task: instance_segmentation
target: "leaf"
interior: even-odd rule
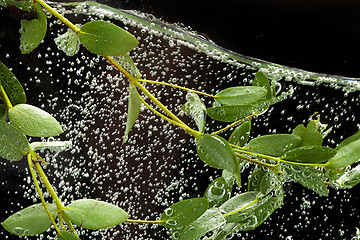
[[[77,53],[79,49],[80,43],[79,39],[77,35],[73,30],[69,29],[68,28],[67,32],[61,35],[60,35],[56,38],[54,40],[59,50],[63,51],[67,56],[73,56]]]
[[[11,122],[15,127],[25,134],[29,136],[40,137],[47,137],[56,136],[64,132],[63,131],[58,121],[48,113],[34,106],[27,104],[19,104],[10,109],[9,110],[8,114]]]
[[[302,131],[302,135],[300,137],[302,138],[302,142],[299,144],[299,148],[301,146],[312,146],[316,145],[317,146],[321,146],[322,144],[323,138],[320,132],[316,130],[318,129],[315,120],[311,120],[313,121],[310,121],[306,128],[300,132],[299,130],[298,133],[300,135]]]
[[[0,156],[6,159],[13,161],[17,161],[21,160],[24,155],[29,151],[29,144],[27,139],[21,132],[16,129],[11,125],[3,121],[0,121]]]
[[[305,187],[316,192],[317,193],[322,196],[328,196],[328,190],[324,182],[323,181],[319,176],[317,172],[311,170],[313,170],[314,169],[288,164],[282,164],[283,167],[287,177],[299,183]]]
[[[229,196],[230,196],[228,188],[228,184],[224,178],[222,177],[218,177],[209,185],[204,194],[204,196],[209,202],[209,206],[212,207],[217,207],[221,205],[223,203],[228,200]]]
[[[350,142],[347,144],[345,144],[341,147],[337,149],[337,154],[332,158],[328,161],[328,167],[334,169],[346,167],[354,163],[360,159],[360,139],[355,139],[357,140],[352,141],[345,139],[344,141]]]
[[[205,128],[206,118],[206,109],[205,105],[201,100],[197,94],[192,92],[188,92],[186,96],[187,103],[185,103],[181,109],[183,111],[194,119],[197,126],[200,132],[204,132]]]
[[[253,86],[257,86],[262,87],[267,91],[267,93],[265,97],[265,99],[270,99],[273,95],[273,90],[271,86],[270,85],[269,79],[261,72],[259,70],[255,75],[255,77],[253,82]]]
[[[141,106],[141,103],[138,92],[137,91],[136,86],[130,84],[129,89],[128,109],[127,119],[125,133],[123,138],[123,142],[124,144],[126,140],[129,133],[131,129],[134,125],[139,115]]]
[[[213,209],[209,209],[201,216],[195,221],[185,227],[183,231],[181,233],[180,240],[185,240],[196,239],[217,228],[226,223],[226,221],[222,214],[218,208],[211,208]]]
[[[111,227],[120,224],[128,219],[129,215],[125,211],[118,207],[112,204],[105,202],[92,199],[81,199],[73,202],[64,209],[64,213],[68,219],[76,225],[83,228],[88,229],[102,229]]]
[[[262,87],[252,86],[239,86],[237,87],[231,87],[221,91],[215,95],[215,100],[220,103],[224,105],[245,105],[254,103],[260,100],[266,96],[267,94],[267,90]]]
[[[3,5],[8,6],[6,7],[13,6],[20,9],[20,10],[27,11],[31,11],[34,5],[34,2],[31,0],[24,0],[20,1],[16,0],[0,0],[0,6]]]
[[[0,121],[5,121],[7,113],[7,111],[4,105],[2,104],[0,104]]]
[[[121,28],[111,23],[97,20],[98,21],[92,21],[85,24],[81,27],[81,31],[77,34],[82,44],[90,51],[98,55],[105,56],[116,56],[121,55],[130,51],[135,48],[139,44],[135,37],[128,32]]]
[[[243,146],[249,141],[249,139],[251,128],[251,121],[245,121],[240,125],[235,128],[231,135],[229,139],[229,143],[232,144],[242,147]]]
[[[47,18],[45,13],[43,9],[40,4],[34,4],[35,8],[34,10],[36,14],[37,18],[29,21],[27,20],[21,20],[21,26],[20,31],[21,35],[20,42],[20,49],[22,54],[30,53],[32,51],[41,43],[44,38],[46,34],[47,28]]]
[[[266,169],[259,165],[256,165],[250,177],[248,184],[248,190],[249,192],[252,191],[260,192],[261,181],[264,176],[268,171]]]
[[[277,97],[274,97],[270,99],[247,105],[227,106],[217,106],[211,107],[206,110],[208,116],[209,116],[215,120],[226,122],[233,122],[241,120],[249,116],[254,113],[260,114],[267,110],[270,106],[275,104],[287,98],[287,96],[292,94],[293,90],[292,89],[287,92]]]
[[[337,151],[331,148],[324,146],[303,146],[305,147],[300,147],[293,149],[290,150],[284,154],[281,158],[290,161],[304,163],[311,163],[313,164],[322,163],[333,157],[337,152]]]
[[[21,84],[12,72],[1,62],[0,63],[0,74],[1,84],[3,87],[12,105],[14,105],[27,102],[26,101],[26,99],[25,92]]]
[[[60,240],[80,240],[80,238],[73,234],[69,232],[63,231],[61,229],[60,233],[57,233],[57,238]]]
[[[289,150],[295,148],[300,144],[301,140],[301,138],[295,135],[291,134],[269,134],[271,135],[266,135],[260,136],[251,140],[249,143],[250,151],[253,152],[261,154],[273,156],[277,157],[282,155]]]
[[[169,228],[177,228],[182,227],[191,223],[197,219],[208,209],[209,205],[209,201],[205,198],[191,198],[193,199],[188,199],[174,204],[168,208],[164,211],[160,218],[162,226]]]
[[[338,180],[337,183],[343,188],[350,188],[360,183],[360,165],[359,165],[355,167],[355,168],[341,176]]]
[[[53,141],[49,142],[33,142],[30,144],[31,148],[35,151],[39,149],[45,149],[58,150],[62,150],[71,146],[72,145],[71,141]]]
[[[207,134],[203,134],[197,142],[197,151],[199,158],[211,167],[221,169],[225,169],[234,174],[239,174],[239,171],[237,158],[233,150],[227,141],[219,136]]]
[[[212,239],[215,240],[220,240],[229,239],[225,237],[237,231],[240,226],[240,224],[236,223],[226,223],[226,224],[221,226],[216,234]]]
[[[124,68],[133,76],[139,79],[141,78],[141,74],[131,57],[126,53],[119,55],[113,58]]]
[[[31,236],[35,235],[40,234],[46,231],[52,224],[41,202],[40,204],[35,204],[24,209],[14,214],[9,217],[3,222],[2,221],[2,226],[8,231],[13,234],[21,236]],[[51,213],[54,219],[56,215],[57,208],[55,204],[48,204],[47,205]]]
[[[339,144],[337,146],[335,149],[337,150],[359,139],[360,139],[360,132],[357,132],[357,133],[345,139]]]

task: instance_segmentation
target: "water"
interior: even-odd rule
[[[44,41],[32,54],[20,55],[18,49],[19,43],[18,22],[9,18],[5,10],[1,8],[0,60],[10,67],[23,84],[27,93],[27,102],[50,112],[60,121],[66,133],[52,140],[72,140],[73,147],[63,152],[51,152],[45,151],[41,154],[49,164],[45,170],[65,204],[80,198],[97,198],[118,205],[130,214],[131,218],[156,220],[170,204],[183,199],[201,196],[210,182],[218,176],[221,172],[205,166],[195,155],[194,140],[177,127],[166,123],[144,109],[129,136],[127,143],[122,146],[122,139],[125,129],[127,101],[127,81],[101,58],[93,55],[82,48],[74,57],[67,56],[54,44],[54,38],[66,32],[65,28],[53,19],[49,20],[49,29]],[[139,12],[118,10],[92,3],[83,3],[74,5],[56,5],[74,23],[84,24],[90,19],[110,19],[114,23],[125,28],[137,37],[141,44],[130,54],[144,78],[177,84],[214,94],[219,90],[230,86],[251,84],[255,72],[259,69],[278,82],[283,90],[295,87],[292,97],[278,104],[253,122],[251,137],[269,133],[289,133],[298,123],[306,123],[311,115],[318,111],[323,122],[335,127],[325,144],[333,147],[342,139],[356,132],[360,121],[357,113],[359,98],[358,79],[314,73],[286,67],[240,55],[222,48],[202,36],[173,24],[167,24],[151,16]],[[287,183],[284,203],[265,224],[252,231],[240,233],[232,239],[342,239],[355,233],[359,217],[357,188],[344,191],[331,189],[329,198],[319,197],[295,183]],[[6,216],[38,201],[25,161],[13,163],[1,160],[1,222]],[[123,224],[114,228],[100,231],[81,231],[81,235],[87,239],[169,239],[170,233],[165,229],[155,225]],[[177,114],[185,101],[186,93],[165,87],[146,84],[148,89]],[[0,236],[5,239],[18,239],[1,229]],[[224,126],[210,124],[205,131],[211,132]],[[196,129],[196,124],[184,116],[185,121]],[[43,235],[42,239],[52,239],[52,233]],[[243,175],[243,183],[248,179],[246,170]],[[204,99],[208,107],[210,102]]]

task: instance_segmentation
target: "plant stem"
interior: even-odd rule
[[[217,135],[222,132],[232,127],[237,125],[242,122],[244,122],[244,121],[253,117],[257,115],[257,113],[255,113],[251,114],[252,115],[246,117],[246,118],[239,120],[231,124],[226,127],[215,132],[211,133],[211,135]]]
[[[176,88],[190,92],[194,92],[194,93],[202,95],[213,98],[216,98],[216,96],[212,95],[206,93],[191,89],[177,85],[169,83],[156,81],[152,80],[138,79],[139,82],[143,82],[162,85],[173,87]]]
[[[237,153],[236,154],[236,156],[246,161],[262,166],[271,170],[275,172],[276,173],[282,174],[282,170],[281,172],[278,168],[278,164],[274,165],[266,163],[250,158]],[[236,149],[234,150],[236,151]]]
[[[60,14],[46,3],[42,0],[36,0],[37,4],[38,3],[44,8],[51,14],[57,18],[72,30],[76,33],[77,33],[81,32],[80,28],[79,28],[71,22],[66,18]]]
[[[223,215],[223,217],[226,217],[237,213],[249,207],[259,201],[257,197],[256,199],[244,206],[234,211]]]
[[[163,222],[165,221],[159,220],[154,220],[156,221],[150,220],[141,220],[127,219],[126,222],[133,223],[140,223],[155,224],[159,224]]]
[[[130,82],[134,85],[138,80],[137,78],[133,76],[120,65],[112,58],[112,57],[108,56],[103,57],[116,68],[124,75],[128,78]]]
[[[2,85],[0,85],[0,96],[3,101],[4,105],[5,103],[5,108],[8,110],[12,108],[13,108],[13,106],[6,93]]]

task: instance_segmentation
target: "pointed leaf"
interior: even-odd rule
[[[250,151],[253,152],[268,155],[277,157],[282,155],[289,150],[295,148],[300,144],[301,140],[301,138],[295,135],[291,134],[272,134],[268,135],[264,135],[253,139],[249,142]]]
[[[73,234],[69,232],[63,231],[59,231],[61,232],[57,234],[57,238],[60,240],[80,240],[80,238]]]
[[[266,96],[267,94],[267,90],[262,87],[254,86],[239,86],[237,87],[231,87],[221,91],[215,95],[215,100],[220,103],[224,105],[245,105],[254,103],[260,100]]]
[[[283,164],[283,167],[286,174],[289,178],[299,183],[305,187],[309,189],[314,191],[320,195],[324,196],[328,196],[328,190],[325,184],[321,178],[319,176],[317,172],[313,171],[313,169],[294,165],[288,164]]]
[[[139,79],[141,78],[141,74],[131,57],[126,53],[119,55],[113,58],[124,68],[133,76]]]
[[[269,99],[273,96],[272,92],[273,92],[272,86],[271,88],[269,80],[262,72],[258,71],[255,75],[255,77],[253,82],[253,86],[257,86],[262,87],[267,91],[267,93],[265,97],[265,99]]]
[[[337,149],[337,154],[332,158],[328,161],[328,167],[333,169],[346,167],[356,162],[360,159],[360,138],[349,143],[344,145],[340,148]]]
[[[212,167],[221,169],[225,169],[234,174],[239,174],[238,163],[237,158],[233,150],[227,141],[220,137],[215,135],[203,134],[197,142],[197,151],[199,158],[207,164]]]
[[[360,139],[360,132],[357,132],[357,133],[343,140],[335,149],[337,150],[359,139]]]
[[[20,49],[22,54],[24,54],[28,53],[32,51],[41,43],[44,38],[46,34],[47,28],[47,18],[45,13],[43,9],[40,4],[35,4],[35,10],[34,10],[37,17],[37,19],[29,20],[31,21],[25,20],[21,20],[21,27],[20,31],[21,35],[20,42]]]
[[[98,21],[92,21],[85,24],[81,27],[81,32],[78,33],[78,36],[82,44],[90,51],[96,54],[103,56],[117,56],[128,52],[135,48],[139,44],[136,38],[128,32],[121,28],[111,23],[97,20]]]
[[[263,167],[259,165],[256,165],[250,177],[250,179],[248,185],[248,191],[255,191],[260,192],[261,181],[264,176],[268,171]]]
[[[21,236],[31,236],[35,235],[40,234],[46,231],[52,224],[45,210],[43,205],[40,203],[28,207],[14,214],[9,217],[3,222],[2,221],[2,226],[8,231],[13,234]],[[47,204],[48,207],[54,219],[56,216],[56,212],[57,208],[55,204]]]
[[[251,128],[251,121],[245,121],[240,125],[235,128],[231,135],[229,139],[229,143],[242,147],[243,146],[249,141],[249,139]]]
[[[162,221],[161,225],[168,228],[178,228],[187,225],[191,223],[197,219],[207,210],[209,206],[209,201],[205,198],[194,198],[192,199],[188,199],[174,204],[165,210],[159,219]]]
[[[196,239],[217,228],[226,223],[226,221],[222,214],[218,208],[211,208],[213,209],[209,209],[201,216],[195,221],[184,228],[179,239],[182,240]]]
[[[78,52],[80,44],[80,42],[77,35],[73,30],[69,29],[68,28],[67,32],[61,35],[60,35],[56,38],[54,40],[58,48],[59,49],[64,52],[67,56],[73,56]]]
[[[120,224],[128,219],[129,215],[125,211],[118,207],[112,204],[92,199],[81,199],[73,202],[64,209],[65,214],[71,222],[80,227],[88,229],[102,229],[111,227]]]
[[[290,161],[294,162],[307,163],[314,163],[312,164],[322,163],[333,157],[337,152],[337,151],[331,148],[324,146],[302,146],[304,147],[300,147],[293,149],[292,149],[285,153],[281,158]]]
[[[25,134],[29,136],[40,137],[47,137],[56,136],[64,132],[63,131],[58,121],[48,113],[34,106],[27,104],[19,104],[10,109],[9,110],[9,118],[13,125],[18,129]]]
[[[0,76],[1,84],[3,87],[12,105],[14,105],[27,102],[26,101],[26,99],[25,92],[21,84],[12,72],[1,62],[0,63]]]
[[[141,106],[141,103],[138,92],[137,91],[136,86],[130,84],[129,89],[128,109],[127,119],[125,132],[123,140],[123,142],[124,144],[126,140],[129,133],[131,129],[134,125],[139,115]]]
[[[183,111],[194,119],[197,126],[200,132],[204,132],[205,128],[206,118],[206,109],[205,105],[201,100],[197,94],[192,92],[190,92],[186,95],[187,103],[185,103],[181,109]]]
[[[58,150],[62,150],[71,146],[72,145],[71,141],[53,141],[49,142],[33,142],[30,144],[31,148],[35,151],[39,149],[45,149]]]
[[[6,159],[13,161],[17,161],[21,160],[24,155],[29,151],[29,144],[27,138],[21,132],[16,129],[11,125],[3,121],[0,121],[0,156]]]
[[[209,206],[212,207],[217,207],[221,205],[223,203],[228,200],[230,193],[229,195],[228,185],[227,183],[223,177],[218,177],[209,185],[204,194],[204,196],[209,202]]]
[[[346,173],[338,179],[337,183],[343,188],[350,188],[360,183],[360,164],[350,171]]]

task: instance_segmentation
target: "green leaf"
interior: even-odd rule
[[[302,132],[302,135],[297,135],[300,136],[302,138],[302,142],[299,144],[299,148],[301,146],[312,146],[317,145],[315,146],[320,146],[322,145],[323,137],[319,131],[318,132],[318,127],[315,120],[313,120],[309,122],[309,123],[305,129],[306,130],[297,131],[297,134],[301,134]]]
[[[21,0],[23,1],[15,0],[0,0],[0,7],[1,5],[10,6],[15,6],[15,7],[20,9],[21,10],[29,12],[30,11],[33,9],[34,4],[33,0]]]
[[[360,132],[357,132],[357,133],[345,139],[339,144],[337,146],[335,149],[337,150],[359,139],[360,139]]]
[[[215,235],[212,239],[215,240],[220,240],[229,239],[225,237],[233,233],[239,229],[240,225],[241,224],[235,223],[227,223],[225,224],[219,228]]]
[[[0,63],[0,74],[1,84],[3,87],[12,105],[14,105],[27,102],[26,101],[26,99],[25,92],[21,84],[12,72],[1,62]]]
[[[77,53],[79,49],[80,43],[79,39],[77,35],[73,30],[69,29],[68,28],[67,32],[61,35],[60,35],[56,38],[54,40],[59,50],[63,51],[67,56],[73,56]]]
[[[218,177],[209,185],[204,194],[204,196],[209,202],[209,206],[212,207],[217,207],[221,205],[223,203],[228,200],[229,196],[228,184],[224,178],[222,177]]]
[[[343,188],[350,188],[360,183],[360,165],[358,165],[358,166],[343,175],[338,179],[337,183]]]
[[[135,85],[130,84],[129,89],[128,109],[127,119],[125,133],[123,138],[123,142],[124,144],[126,140],[129,133],[131,129],[134,125],[138,117],[140,112],[141,104],[140,98]]]
[[[337,154],[332,158],[328,161],[328,167],[334,169],[346,167],[356,162],[360,159],[360,138],[353,141],[352,141],[345,139],[344,141],[350,142],[347,144],[343,144],[343,146],[337,149]]]
[[[0,104],[0,121],[5,121],[7,113],[7,111],[4,105],[2,104]]]
[[[29,20],[31,21],[25,20],[21,20],[21,27],[20,31],[21,35],[20,42],[20,49],[22,54],[30,53],[32,51],[41,43],[44,38],[46,34],[47,28],[47,18],[45,13],[43,9],[40,4],[35,4],[35,10],[34,10],[37,17],[37,19]]]
[[[39,149],[45,149],[58,150],[62,150],[71,146],[72,145],[71,141],[53,141],[49,142],[33,142],[30,144],[31,148],[35,151]]]
[[[27,139],[21,132],[16,129],[11,125],[3,121],[0,121],[0,156],[6,159],[13,161],[17,161],[21,160],[24,155],[29,151],[29,144]]]
[[[271,86],[270,85],[269,79],[261,72],[259,70],[255,75],[254,81],[253,82],[253,86],[257,86],[262,87],[267,91],[267,93],[265,97],[265,99],[269,99],[273,96],[273,90]]]
[[[331,148],[324,146],[302,146],[304,147],[300,147],[293,149],[292,149],[285,153],[281,158],[290,161],[304,163],[311,163],[313,164],[322,163],[333,157],[337,152],[337,151]]]
[[[206,118],[206,109],[205,105],[201,100],[197,94],[192,92],[189,92],[186,96],[187,103],[185,103],[181,109],[183,111],[194,119],[197,126],[200,132],[204,132],[205,128]]]
[[[73,202],[64,209],[64,212],[67,218],[76,225],[83,228],[88,229],[102,229],[111,227],[120,224],[128,219],[129,215],[125,211],[118,207],[112,204],[92,199],[81,199]]]
[[[209,206],[209,201],[205,198],[191,198],[193,199],[188,199],[174,204],[165,210],[159,219],[162,221],[161,225],[168,228],[178,228],[187,225],[191,223],[197,219],[207,210]]]
[[[260,100],[266,96],[267,94],[267,90],[262,87],[252,86],[239,86],[237,87],[231,87],[221,91],[215,95],[215,100],[220,103],[224,105],[246,105],[254,103]]]
[[[249,192],[254,191],[260,192],[261,181],[264,176],[268,171],[263,167],[259,165],[256,165],[250,177],[248,184],[248,190]]]
[[[9,118],[12,124],[18,129],[25,134],[29,136],[40,137],[47,137],[56,136],[64,132],[63,131],[58,121],[48,113],[34,106],[27,104],[19,104],[10,109],[9,110]]]
[[[249,141],[249,139],[251,128],[251,121],[245,121],[240,125],[235,128],[231,135],[229,139],[229,143],[232,144],[242,147],[243,146]]]
[[[57,233],[57,238],[60,240],[80,240],[80,238],[73,234],[69,232],[63,231],[61,229],[60,233]]]
[[[233,150],[227,141],[219,136],[207,134],[203,134],[197,142],[197,151],[199,158],[211,167],[221,169],[225,169],[234,174],[239,174],[239,170],[237,158]]]
[[[141,78],[141,74],[131,57],[126,53],[119,55],[113,58],[124,68],[133,76],[139,79]]]
[[[81,27],[81,32],[78,33],[78,36],[82,44],[90,51],[96,54],[103,56],[116,56],[121,55],[130,51],[135,48],[139,44],[135,37],[128,32],[121,28],[111,23],[97,20],[98,21],[92,21],[85,24]]]
[[[317,193],[322,196],[328,196],[328,190],[325,184],[321,178],[320,178],[318,173],[314,171],[314,169],[288,164],[282,164],[283,167],[287,177],[299,183],[305,187],[316,192]]]
[[[45,210],[43,205],[40,203],[28,207],[14,214],[9,217],[3,222],[2,221],[2,226],[8,231],[13,234],[21,236],[31,236],[35,235],[40,234],[46,231],[52,224]],[[55,204],[48,204],[47,205],[51,213],[53,218],[56,218],[56,212],[57,208]]]
[[[217,228],[226,223],[226,221],[222,214],[218,208],[211,208],[213,209],[209,209],[201,216],[195,221],[185,227],[183,231],[181,233],[180,240],[185,240],[196,239]]]
[[[266,135],[260,136],[251,140],[249,143],[250,151],[253,152],[261,154],[273,156],[277,157],[282,155],[289,150],[295,148],[300,144],[301,140],[301,138],[295,135],[291,134],[273,134],[269,135]]]

